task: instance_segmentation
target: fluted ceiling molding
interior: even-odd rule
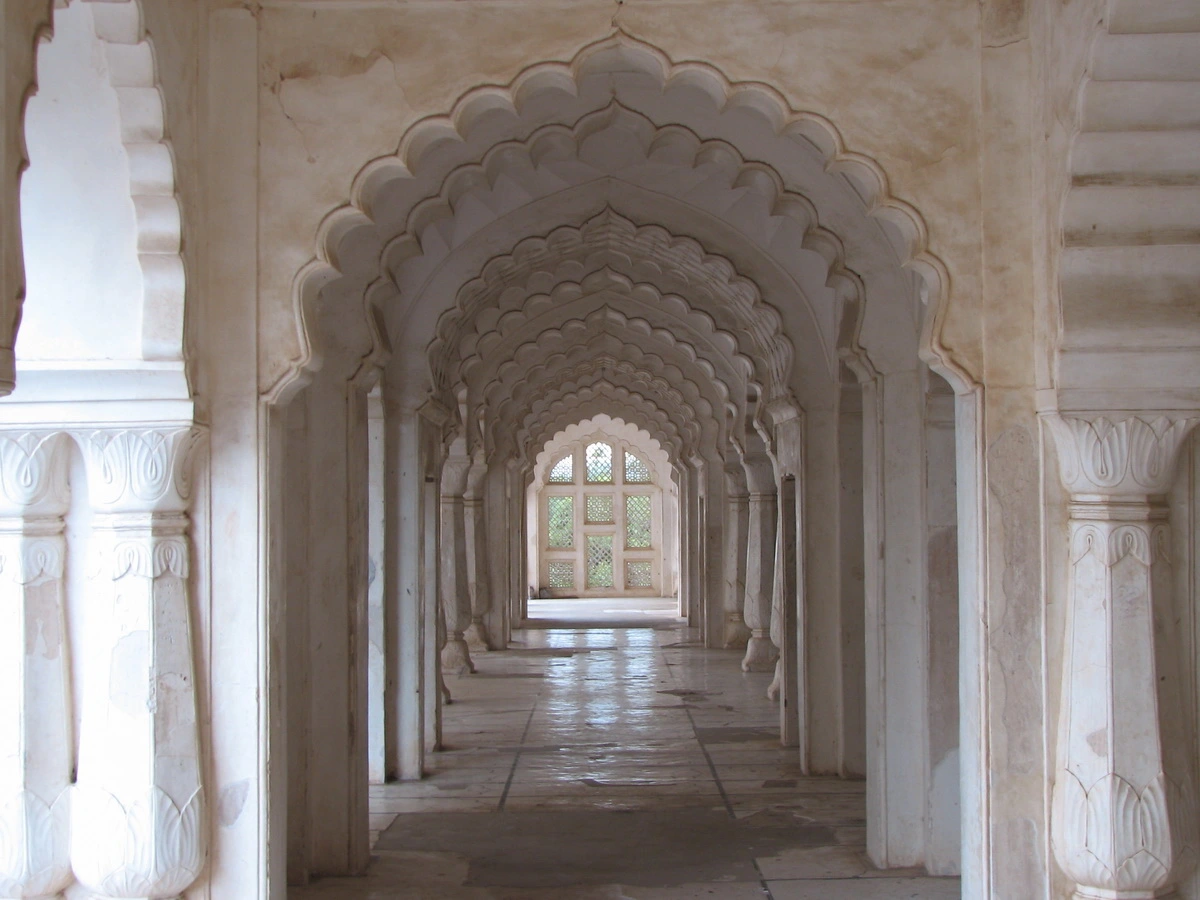
[[[495,370],[495,360],[507,357],[513,349],[535,338],[539,333],[571,319],[595,314],[598,309],[610,309],[633,321],[644,321],[653,329],[662,329],[685,338],[710,358],[719,358],[746,383],[753,381],[756,371],[754,346],[743,348],[737,333],[718,329],[711,316],[694,310],[678,295],[663,295],[651,285],[634,285],[613,273],[601,272],[586,279],[583,285],[572,282],[561,285],[551,294],[535,294],[529,297],[525,308],[508,313],[488,327],[481,322],[480,329],[464,338],[461,347],[461,379],[468,385],[477,385],[476,372]]]
[[[696,421],[712,417],[712,406],[702,395],[700,386],[683,376],[677,369],[662,375],[666,368],[661,359],[643,357],[637,364],[605,354],[601,354],[570,366],[565,366],[550,372],[541,367],[532,377],[516,385],[512,393],[488,412],[497,427],[505,427],[526,413],[532,407],[546,399],[546,385],[557,385],[556,391],[567,385],[587,385],[604,378],[664,399],[665,404],[684,407]]]
[[[528,378],[530,371],[539,364],[546,364],[546,372],[552,373],[565,366],[572,366],[592,357],[605,354],[636,362],[647,356],[657,356],[679,369],[682,379],[696,384],[713,409],[729,410],[729,418],[740,421],[745,411],[732,389],[739,382],[727,371],[720,371],[711,361],[701,358],[694,347],[661,329],[651,329],[612,310],[602,309],[591,314],[586,321],[573,320],[560,329],[550,329],[515,352],[512,359],[498,368],[496,379],[488,384],[482,399],[485,408],[495,407],[514,385]],[[627,331],[641,331],[640,339],[635,343],[629,340]]]
[[[649,310],[661,309],[692,329],[695,334],[721,337],[751,362],[756,378],[770,397],[786,392],[793,354],[792,344],[782,333],[782,320],[777,311],[762,301],[755,283],[738,275],[729,260],[706,253],[695,241],[675,236],[658,227],[640,228],[608,209],[580,228],[562,227],[546,237],[524,241],[513,255],[491,261],[481,277],[464,286],[454,309],[443,314],[429,356],[435,391],[448,389],[447,374],[469,365],[471,355],[481,356],[491,333],[497,342],[520,321],[540,315],[604,289],[621,293]]]

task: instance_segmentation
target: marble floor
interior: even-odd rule
[[[778,746],[775,706],[764,698],[770,676],[740,672],[738,653],[701,649],[692,630],[668,619],[646,627],[534,627],[517,632],[509,652],[478,654],[475,675],[447,678],[454,702],[444,710],[444,751],[434,755],[426,781],[372,787],[373,858],[367,877],[322,879],[288,894],[298,900],[412,898],[416,900],[824,900],[959,900],[958,880],[922,877],[918,871],[877,871],[866,861],[863,782],[801,777],[792,753]]]

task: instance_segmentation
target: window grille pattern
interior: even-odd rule
[[[573,454],[568,454],[557,461],[553,466],[550,472],[549,481],[552,483],[573,483],[573,468],[574,458]]]
[[[612,494],[599,495],[587,494],[586,499],[586,522],[590,524],[605,524],[613,522],[613,515],[614,507]]]
[[[625,453],[625,469],[624,480],[628,483],[649,483],[651,479],[648,465],[640,458],[627,450]]]
[[[573,540],[574,530],[574,496],[549,496],[547,500],[548,548],[570,548],[574,546]]]
[[[626,561],[626,568],[625,579],[627,588],[652,588],[652,573],[650,561],[631,561]]]
[[[599,442],[588,445],[585,453],[587,481],[591,483],[611,483],[613,479],[613,451],[610,444]]]
[[[614,587],[613,554],[613,535],[587,535],[587,588]]]
[[[625,500],[626,540],[625,547],[633,549],[651,548],[651,499],[649,495],[626,495]]]
[[[570,561],[549,561],[548,566],[548,575],[549,587],[557,589],[574,588],[574,563]]]

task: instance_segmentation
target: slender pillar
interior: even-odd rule
[[[748,510],[745,621],[751,632],[742,664],[743,671],[773,672],[777,651],[770,638],[770,626],[774,581],[776,510],[775,494],[755,491],[748,495]]]
[[[368,720],[367,725],[368,773],[370,784],[382,784],[386,778],[385,711],[386,655],[385,618],[385,570],[384,563],[386,526],[384,474],[385,470],[383,405],[380,390],[377,386],[367,397],[368,425],[368,497],[367,501],[369,561],[367,603],[368,633]]]
[[[392,735],[388,742],[389,751],[394,754],[388,761],[389,774],[401,780],[416,780],[422,777],[424,761],[424,655],[426,648],[422,610],[423,530],[422,501],[424,478],[420,449],[420,412],[399,404],[391,405],[385,384],[385,446],[389,467],[388,493],[392,499],[388,511],[385,609],[388,644],[388,727]]]
[[[1179,446],[1199,419],[1165,415],[1123,418],[1052,416],[1046,418],[1057,447],[1062,480],[1071,493],[1069,532],[1069,587],[1052,808],[1052,844],[1061,869],[1076,883],[1076,900],[1127,900],[1176,896],[1175,889],[1195,861],[1197,821],[1194,799],[1195,761],[1181,732],[1163,734],[1183,719],[1174,632],[1163,619],[1172,585],[1164,495],[1172,483]]]
[[[704,461],[704,506],[702,555],[704,579],[704,609],[703,613],[705,646],[709,648],[721,648],[724,642],[725,608],[724,546],[727,504],[725,490],[724,461],[718,458]]]
[[[73,881],[69,855],[69,788],[73,759],[67,696],[67,649],[63,609],[64,521],[67,500],[65,434],[7,433],[0,435],[0,897],[53,898]]]
[[[91,602],[104,611],[101,629],[93,637],[111,649],[94,657],[98,667],[88,675],[82,702],[77,783],[72,801],[71,863],[78,879],[96,898],[176,898],[199,876],[206,859],[205,799],[201,776],[189,604],[189,551],[187,507],[192,488],[191,461],[200,439],[198,430],[183,424],[177,427],[94,431],[83,436],[97,560],[90,584]]]
[[[743,461],[748,489],[747,559],[745,580],[746,588],[744,611],[746,623],[751,631],[742,665],[743,671],[772,672],[779,654],[770,636],[775,577],[777,509],[774,467],[761,442],[755,434],[748,434],[749,447]]]
[[[441,650],[442,670],[460,674],[473,673],[475,669],[464,634],[471,623],[472,610],[470,593],[468,587],[468,559],[466,521],[464,494],[470,461],[465,455],[453,451],[443,466],[441,486],[441,520],[440,585],[447,633],[445,646]]]
[[[478,456],[468,472],[467,490],[464,496],[464,525],[467,575],[467,590],[469,597],[471,612],[470,622],[464,636],[470,651],[485,652],[491,648],[485,618],[491,610],[491,600],[486,515],[484,492],[488,489],[488,468]]]
[[[725,541],[725,581],[726,587],[724,649],[745,649],[751,633],[744,619],[746,558],[748,515],[748,497],[745,491],[744,476],[740,464],[728,464],[726,468],[727,492],[727,503]]]

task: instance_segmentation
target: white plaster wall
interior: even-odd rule
[[[137,232],[115,90],[109,83],[103,46],[95,37],[91,5],[79,0],[54,12],[54,38],[38,54],[38,93],[29,101],[25,129],[31,164],[22,181],[21,204],[28,294],[16,349],[20,360],[128,360],[141,358],[142,273],[137,256]]]

